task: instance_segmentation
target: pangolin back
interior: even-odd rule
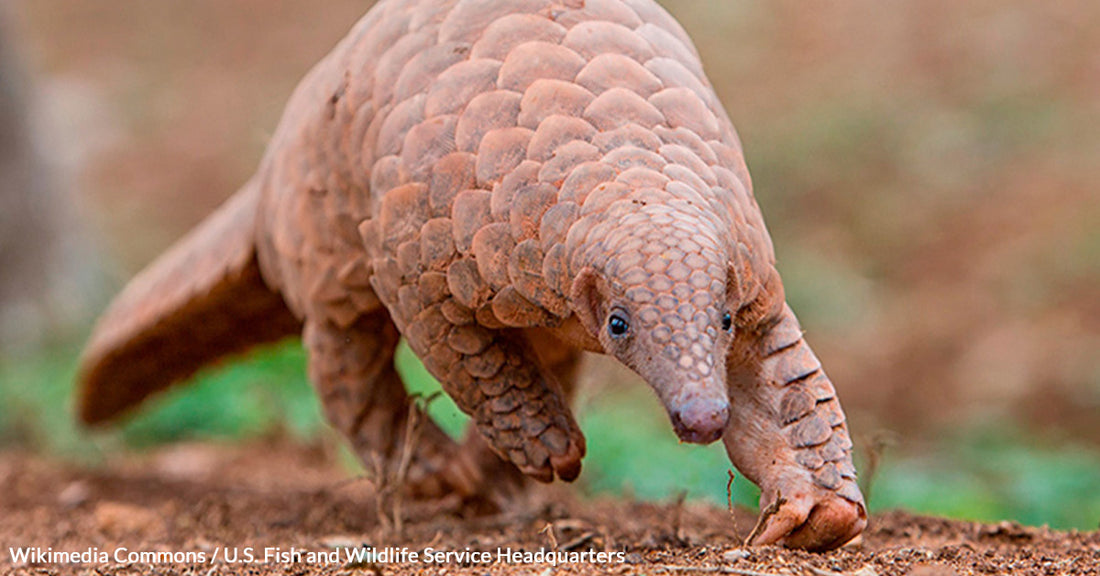
[[[266,279],[284,293],[293,310],[350,325],[377,295],[420,357],[431,356],[430,344],[409,321],[419,314],[443,314],[447,323],[475,323],[490,329],[556,325],[575,313],[570,301],[573,282],[583,267],[612,265],[621,276],[640,280],[635,296],[646,299],[645,283],[653,283],[654,314],[681,316],[690,325],[696,313],[719,314],[716,301],[677,312],[694,293],[714,294],[731,277],[745,307],[757,302],[775,275],[772,247],[752,193],[738,137],[707,80],[693,44],[677,22],[652,0],[518,1],[422,0],[380,2],[297,90],[263,167],[265,190],[259,251]],[[778,312],[783,295],[767,294],[769,313]],[[656,292],[676,294],[679,305],[656,301]]]

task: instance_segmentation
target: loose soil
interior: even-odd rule
[[[399,532],[392,524],[393,517],[380,517],[372,484],[364,478],[351,478],[330,450],[275,440],[244,446],[186,444],[118,458],[91,469],[16,451],[0,454],[0,574],[196,574],[535,574],[740,574],[744,575],[921,574],[1099,574],[1100,532],[1063,532],[1004,523],[990,525],[893,512],[877,515],[861,541],[829,554],[813,554],[770,547],[742,548],[739,541],[755,523],[752,512],[738,508],[734,513],[705,503],[651,503],[609,498],[583,500],[568,485],[539,486],[504,513],[466,517],[455,501],[405,503]],[[225,564],[226,546],[243,555],[248,546],[262,559],[264,547],[326,552],[363,546],[462,551],[467,549],[495,553],[497,549],[622,552],[621,563],[524,564],[516,562],[420,564],[317,562]],[[205,563],[59,565],[55,563],[14,562],[8,547],[35,547],[77,553],[90,548],[113,555],[120,546],[132,552],[200,552],[206,555]]]

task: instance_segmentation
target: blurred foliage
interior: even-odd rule
[[[0,446],[23,446],[94,465],[109,451],[148,448],[161,443],[189,439],[245,439],[278,432],[306,442],[326,432],[317,399],[305,378],[305,356],[297,340],[252,353],[247,359],[203,372],[194,382],[158,396],[118,426],[93,433],[77,428],[71,411],[75,346],[60,346],[35,356],[0,363]],[[1100,518],[1100,454],[1078,447],[1040,441],[1017,429],[960,432],[919,450],[900,441],[885,453],[873,482],[871,510],[901,507],[922,512],[986,521],[1006,519],[1061,528],[1095,529]],[[581,392],[579,419],[588,439],[588,454],[579,485],[587,494],[612,493],[645,499],[673,499],[681,493],[725,505],[728,461],[720,442],[706,447],[680,444],[655,397],[641,382],[632,386]],[[428,395],[440,388],[404,345],[398,354],[398,365],[412,392]],[[468,420],[445,395],[428,405],[433,418],[454,437],[461,434]],[[732,495],[736,504],[755,507],[760,491],[738,474]],[[323,434],[333,442],[336,434]]]
[[[73,344],[48,348],[37,354],[0,363],[0,440],[86,460],[96,460],[100,447],[108,449],[120,445],[139,448],[186,438],[247,438],[282,428],[300,439],[315,435],[323,426],[316,396],[304,381],[305,354],[298,342],[288,342],[277,346],[258,350],[242,362],[227,362],[223,368],[214,367],[203,372],[192,383],[158,396],[124,419],[122,424],[100,430],[81,429],[75,418],[73,385],[79,348]]]
[[[1021,431],[992,428],[944,439],[933,452],[921,455],[890,456],[873,484],[872,509],[903,507],[946,516],[990,521],[1008,519],[1031,525],[1047,524],[1056,528],[1097,529],[1100,524],[1100,455],[1081,446],[1046,443],[1038,439],[1024,436]]]

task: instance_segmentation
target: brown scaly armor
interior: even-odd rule
[[[388,0],[375,6],[297,88],[255,177],[218,211],[132,281],[103,317],[83,357],[81,412],[85,422],[102,422],[222,355],[300,332],[310,355],[310,374],[331,423],[345,434],[361,457],[394,456],[403,439],[408,399],[392,360],[401,336],[481,432],[459,448],[432,424],[422,436],[409,480],[419,494],[477,494],[492,483],[490,450],[540,481],[577,478],[586,444],[568,406],[579,351],[609,353],[641,376],[660,397],[681,440],[705,444],[722,438],[733,463],[763,490],[761,506],[775,504],[753,541],[816,549],[837,547],[861,532],[867,519],[851,458],[852,445],[835,391],[804,339],[785,298],[771,243],[755,199],[737,135],[706,78],[693,44],[678,23],[652,0]]]

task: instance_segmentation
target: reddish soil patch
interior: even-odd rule
[[[607,499],[583,502],[566,486],[539,487],[504,514],[465,518],[453,502],[408,503],[401,533],[383,527],[369,481],[349,479],[328,451],[268,442],[246,447],[183,445],[139,456],[128,456],[96,469],[84,469],[21,453],[0,454],[0,573],[23,574],[470,574],[861,574],[1099,574],[1100,533],[1059,532],[1010,524],[986,525],[892,512],[877,516],[862,542],[828,554],[811,554],[774,548],[740,548],[739,540],[754,524],[750,511],[738,510],[732,519],[727,511],[705,504],[648,503]],[[443,564],[359,562],[286,562],[225,564],[226,548],[243,556],[249,546],[260,561],[266,547],[331,553],[365,546],[404,547],[423,554],[426,549],[490,552],[491,563],[447,562]],[[150,564],[140,562],[74,565],[51,562],[13,562],[9,547],[38,547],[56,552],[99,552],[113,556],[115,551],[205,554],[205,562]],[[621,553],[610,563],[527,564],[495,561],[498,548],[536,552],[540,549]]]

